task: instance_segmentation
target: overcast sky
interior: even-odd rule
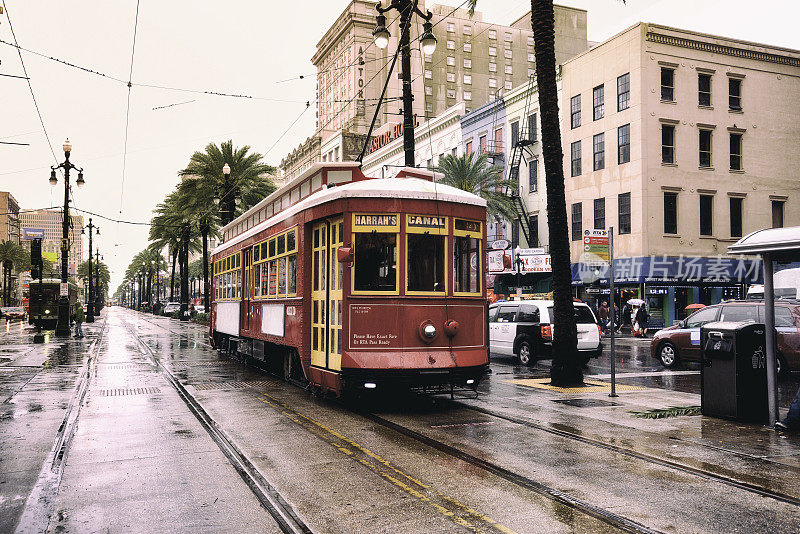
[[[345,0],[260,1],[140,0],[132,83],[254,96],[258,98],[236,98],[136,86],[131,89],[125,164],[124,160],[129,77],[137,0],[87,0],[68,2],[49,0],[2,0],[8,12],[0,17],[0,40],[13,43],[8,16],[21,47],[106,74],[101,77],[22,51],[22,55],[45,126],[59,162],[63,161],[62,143],[67,136],[73,142],[72,161],[85,169],[86,187],[76,191],[75,206],[115,219],[148,222],[153,208],[177,184],[177,171],[187,164],[189,156],[209,143],[233,139],[236,146],[249,145],[273,165],[314,131],[315,70],[310,60],[318,40],[347,4]],[[618,0],[567,0],[559,3],[588,10],[588,39],[598,42],[641,20],[800,50],[800,37],[795,29],[800,8],[795,0],[629,0],[625,6]],[[0,190],[10,190],[25,210],[63,203],[63,182],[53,191],[48,183],[49,166],[55,163],[38,117],[26,81],[0,75],[0,140],[31,144],[27,146],[0,145]],[[112,270],[112,290],[118,285],[132,256],[147,245],[147,227],[113,223],[94,217],[101,230],[99,249]],[[531,8],[526,0],[478,0],[484,21],[508,24]],[[17,50],[0,42],[0,74],[23,75]],[[457,6],[459,0],[442,0],[442,4]]]

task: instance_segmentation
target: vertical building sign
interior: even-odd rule
[[[365,63],[364,58],[364,50],[363,45],[358,45],[357,78],[356,82],[357,86],[356,116],[365,116],[365,103],[363,91],[364,83],[364,67]]]

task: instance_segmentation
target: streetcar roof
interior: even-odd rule
[[[240,242],[305,210],[324,203],[343,198],[398,198],[431,200],[467,204],[485,207],[487,202],[482,198],[469,192],[447,185],[419,178],[401,177],[402,178],[369,179],[342,184],[320,190],[282,211],[216,247],[211,254],[217,254]],[[407,169],[418,174],[419,169]]]

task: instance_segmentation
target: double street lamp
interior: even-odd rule
[[[94,321],[95,312],[93,274],[92,269],[92,241],[93,233],[100,234],[99,227],[98,227],[92,223],[92,217],[89,218],[89,224],[84,228],[88,229],[89,258],[88,291],[87,304],[86,323],[93,323]]]
[[[55,336],[70,336],[70,325],[71,319],[68,286],[68,268],[69,234],[70,221],[69,216],[70,186],[69,173],[73,169],[78,171],[78,177],[75,183],[79,187],[84,186],[83,169],[75,166],[69,161],[72,146],[68,138],[62,146],[65,154],[65,162],[51,167],[51,173],[49,181],[52,186],[57,185],[58,181],[56,174],[56,169],[62,169],[64,173],[64,201],[62,227],[61,262],[61,285],[58,309],[58,316]]]
[[[390,34],[386,26],[386,16],[383,14],[395,8],[400,14],[400,26],[399,51],[401,55],[402,96],[404,120],[403,127],[405,158],[405,165],[409,167],[415,166],[415,159],[414,152],[415,148],[414,129],[413,98],[411,80],[410,24],[414,12],[423,19],[423,32],[419,39],[423,53],[429,55],[435,51],[437,40],[432,31],[432,12],[423,13],[418,7],[418,0],[391,0],[390,4],[384,9],[379,1],[376,7],[378,14],[376,18],[376,26],[373,31],[374,41],[377,47],[383,49],[388,46]],[[391,69],[387,76],[391,77]]]

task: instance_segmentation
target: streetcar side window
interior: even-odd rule
[[[254,291],[253,298],[261,298],[261,264],[256,264],[253,268]]]
[[[442,293],[446,292],[445,283],[445,257],[446,239],[444,235],[421,234],[407,234],[407,291],[412,292],[431,292]]]
[[[354,241],[355,246],[354,271],[354,290],[358,291],[379,292],[397,292],[397,234],[373,232],[371,233],[356,233]]]
[[[481,262],[480,249],[480,240],[473,237],[456,236],[454,239],[454,293],[480,293],[481,289],[480,280],[480,266]]]
[[[287,294],[291,295],[296,294],[297,290],[296,277],[296,271],[297,259],[296,254],[294,254],[287,257]]]

